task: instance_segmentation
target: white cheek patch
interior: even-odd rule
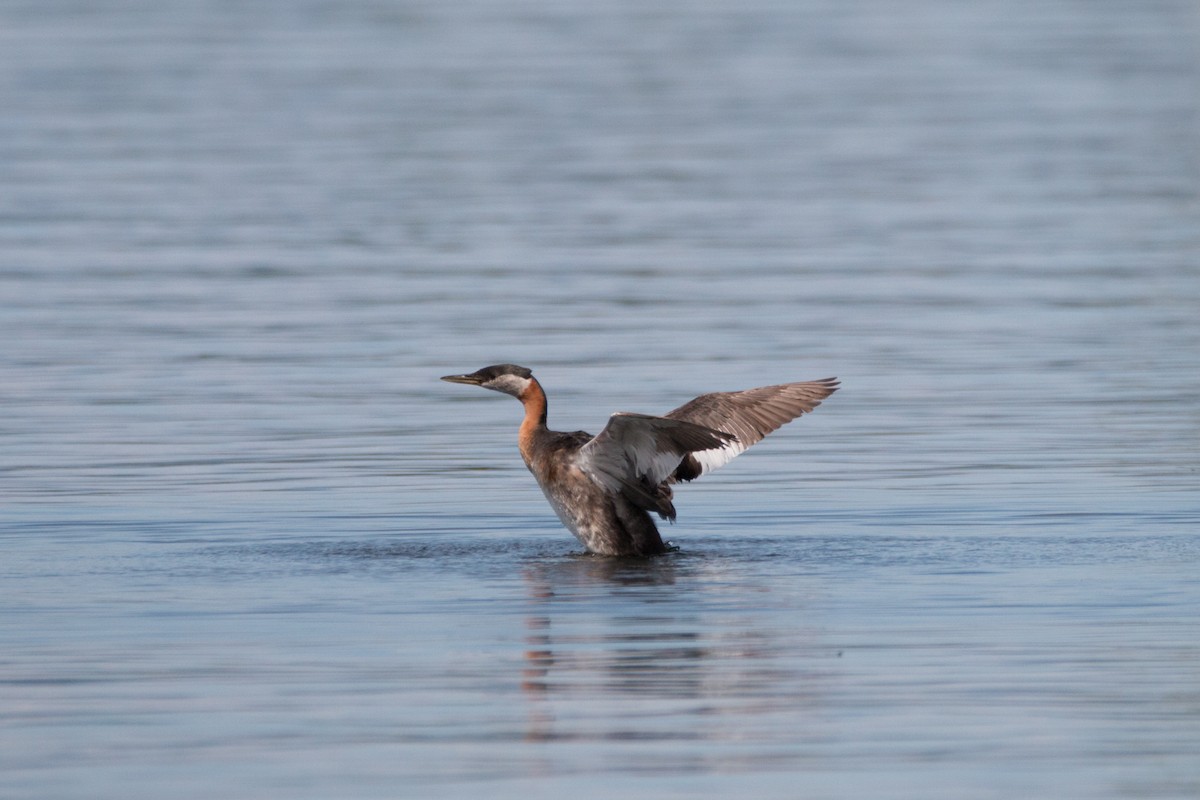
[[[515,375],[502,375],[484,384],[484,388],[489,389],[519,397],[529,385],[531,381],[527,378],[523,378]]]

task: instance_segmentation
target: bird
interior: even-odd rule
[[[602,432],[594,436],[584,431],[560,432],[547,428],[547,395],[529,368],[513,364],[495,364],[470,373],[442,376],[447,382],[477,386],[513,396],[522,402],[525,414],[517,435],[520,454],[561,522],[591,554],[607,556],[655,556],[677,548],[664,542],[650,513],[673,523],[676,517],[671,484],[690,481],[719,468],[781,426],[814,409],[841,385],[837,378],[773,385],[738,391],[703,394],[660,417],[623,411],[612,414]]]

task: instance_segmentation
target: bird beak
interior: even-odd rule
[[[473,374],[464,374],[462,375],[455,375],[443,376],[441,380],[454,383],[480,386],[482,382],[479,377]]]

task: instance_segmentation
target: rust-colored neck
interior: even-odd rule
[[[547,401],[545,393],[536,379],[531,379],[529,384],[519,397],[525,409],[525,416],[519,431],[519,447],[524,460],[528,464],[532,461],[534,437],[537,431],[546,428],[547,416]]]

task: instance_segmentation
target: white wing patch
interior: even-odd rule
[[[699,464],[701,468],[701,475],[706,474],[723,466],[745,451],[748,448],[735,438],[723,447],[701,451],[693,452],[692,456]]]

